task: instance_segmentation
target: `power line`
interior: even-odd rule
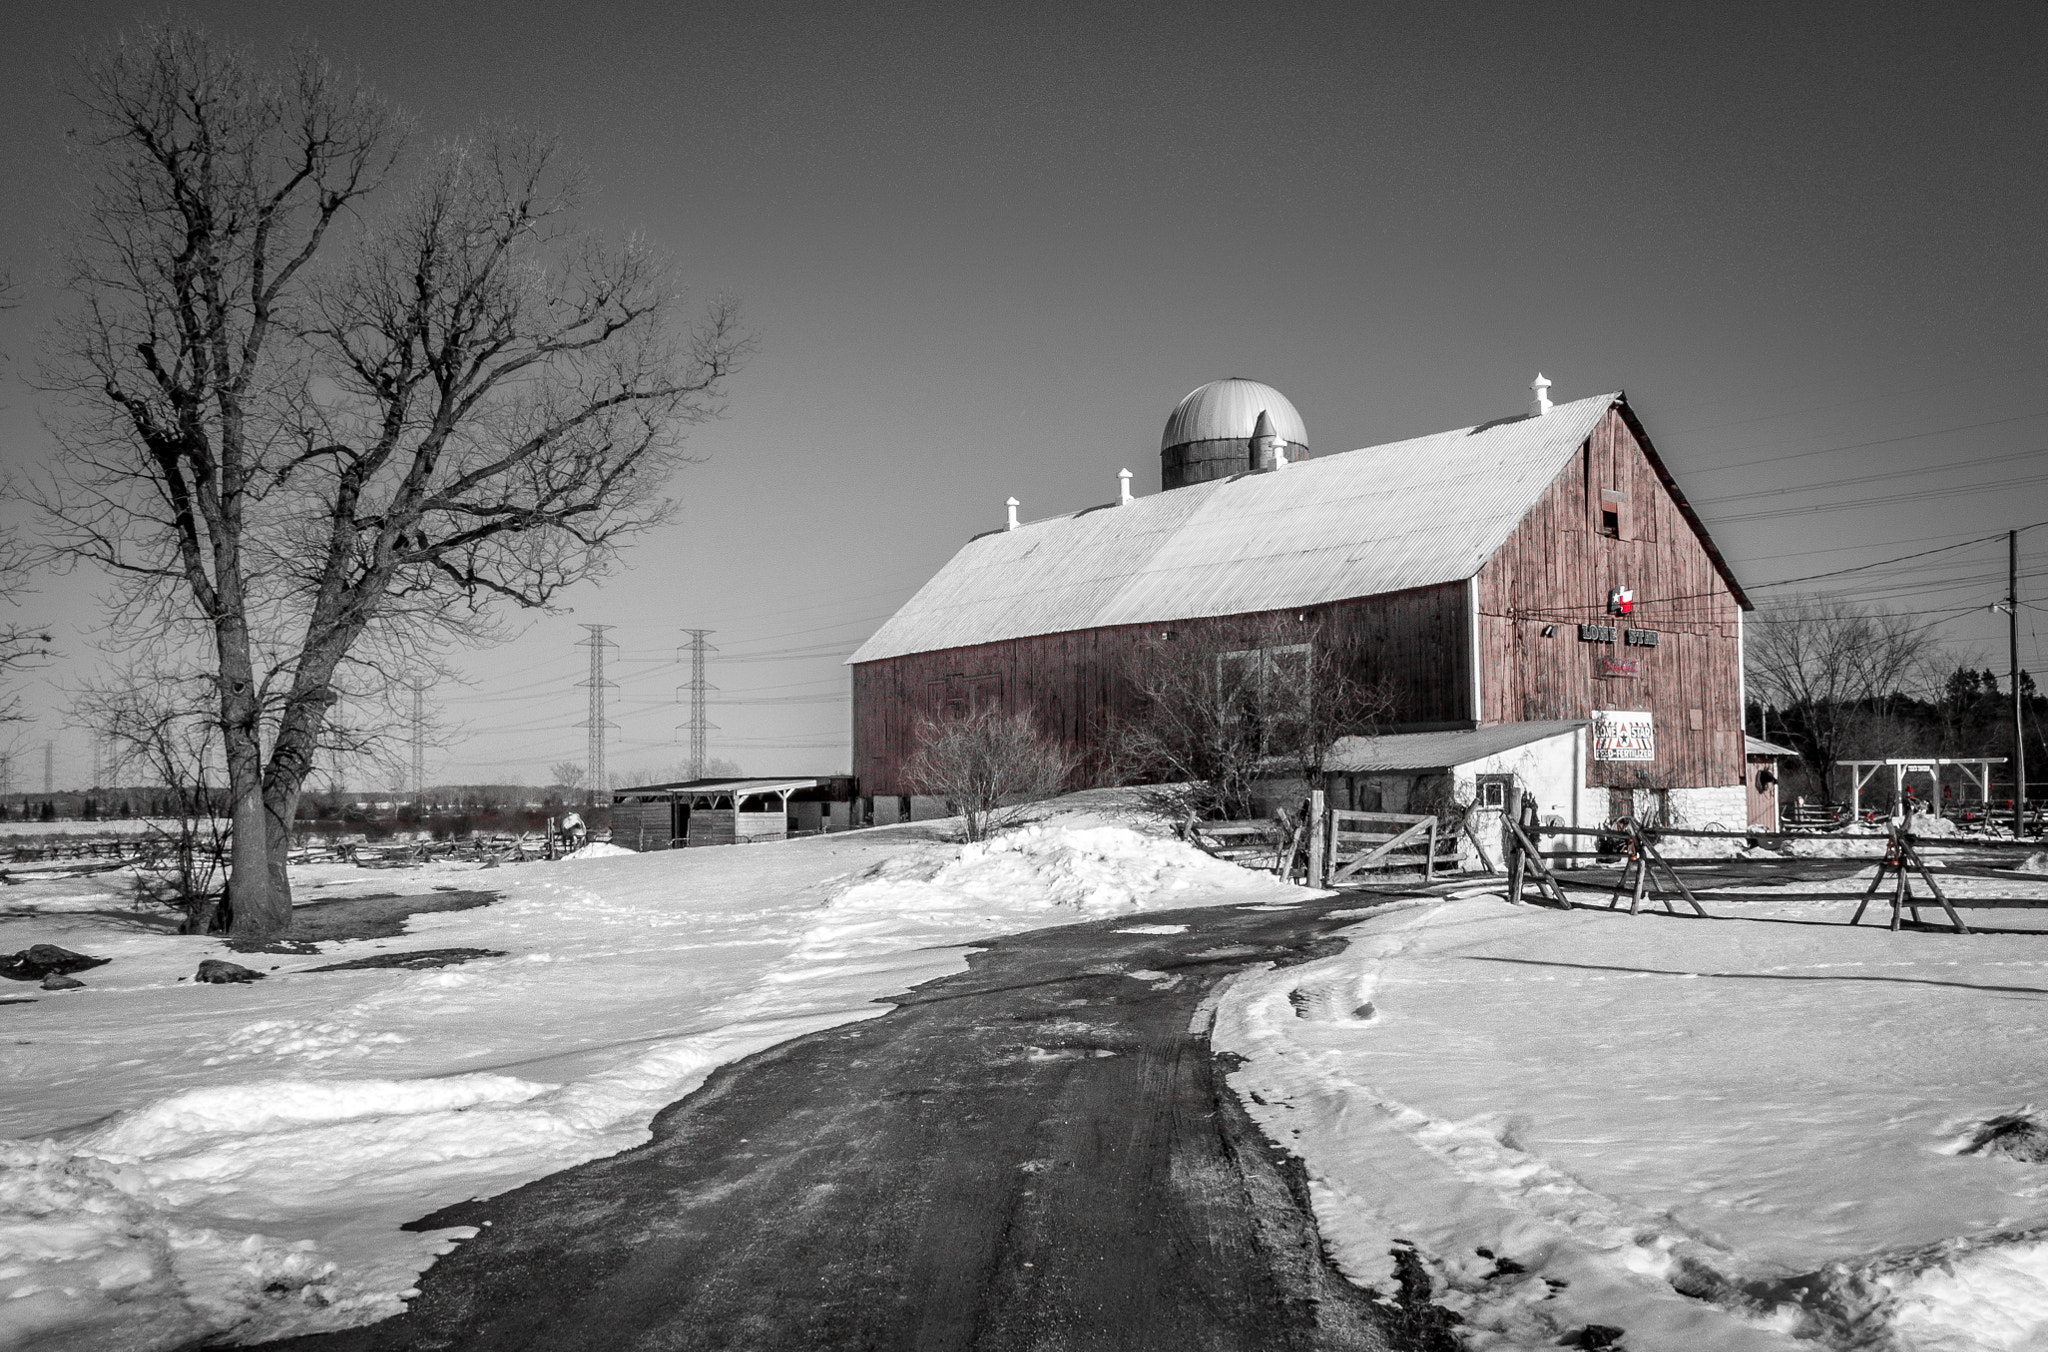
[[[1996,539],[1996,534],[1974,538],[1960,543],[1839,570],[1752,585],[1748,590],[1757,590],[1844,575],[1947,552]]]
[[[1843,444],[1787,454],[1776,454],[1752,460],[1710,467],[1689,468],[1688,473],[1706,474],[1806,458],[1849,450],[1865,449],[1965,431],[1971,431],[2037,419],[2048,415],[2048,409],[2028,414],[1970,424],[1939,428],[1923,432],[1879,439],[1867,442]]]
[[[1715,524],[1722,525],[1794,515],[1846,510],[1908,502],[1917,502],[1969,493],[1996,491],[2008,491],[2013,488],[2048,481],[2048,473],[1997,482],[1954,486],[1950,488],[1923,490],[1848,501],[1801,506],[1773,508],[1760,511],[1717,516]]]
[[[2024,459],[2032,460],[2048,452],[2048,447],[2035,447],[2019,451],[1897,470],[1854,474],[1849,480],[1859,486],[1893,480],[1919,477],[1931,474],[1941,474]],[[1827,491],[1841,486],[1843,480],[1838,478],[1827,482],[1748,491],[1691,500],[1696,507],[1763,499],[1807,492]]]

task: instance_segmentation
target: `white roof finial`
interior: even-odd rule
[[[1014,497],[1006,499],[1007,515],[1007,523],[1005,529],[1013,531],[1019,528],[1018,509],[1020,505],[1019,500]]]
[[[1132,472],[1126,468],[1120,470],[1118,474],[1119,484],[1119,505],[1126,505],[1133,501],[1133,496],[1131,489]]]
[[[1539,372],[1530,387],[1532,391],[1531,416],[1542,416],[1548,413],[1553,406],[1547,394],[1552,383]]]

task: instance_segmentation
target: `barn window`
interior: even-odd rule
[[[1270,722],[1277,717],[1285,717],[1304,706],[1310,666],[1310,645],[1305,643],[1219,653],[1216,662],[1216,687],[1220,718],[1227,724],[1235,724],[1250,717]]]
[[[1626,494],[1613,490],[1601,490],[1599,494],[1598,513],[1598,530],[1600,534],[1616,538],[1622,538],[1629,535]]]

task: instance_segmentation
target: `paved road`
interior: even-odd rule
[[[1450,1345],[1418,1290],[1407,1308],[1380,1305],[1337,1275],[1324,1260],[1297,1163],[1264,1140],[1225,1087],[1198,1006],[1224,978],[1258,961],[1289,965],[1336,950],[1329,911],[1361,904],[1355,895],[1282,910],[1208,909],[1142,915],[1143,924],[1187,923],[1184,935],[1121,934],[1129,918],[1005,938],[972,955],[970,971],[919,987],[889,1016],[793,1041],[727,1068],[656,1118],[648,1145],[424,1218],[417,1226],[483,1225],[482,1233],[436,1263],[407,1314],[374,1327],[269,1345],[341,1352],[393,1349],[919,1349],[1118,1349],[1353,1349]]]

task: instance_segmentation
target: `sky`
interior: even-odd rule
[[[2048,520],[2048,106],[2038,96],[2048,5],[1991,2],[1931,11],[1907,4],[1521,5],[1005,5],[397,4],[349,5],[196,3],[175,11],[272,59],[306,36],[444,137],[489,116],[558,130],[599,188],[587,218],[605,229],[641,231],[675,254],[696,296],[738,295],[761,349],[732,384],[727,417],[693,431],[675,521],[631,546],[612,577],[571,591],[559,612],[515,617],[512,640],[456,656],[459,678],[428,693],[442,730],[426,759],[430,782],[542,781],[551,762],[584,759],[584,624],[610,624],[610,769],[658,775],[683,761],[681,630],[711,629],[712,751],[757,774],[844,772],[849,762],[847,653],[1015,495],[1027,521],[1113,499],[1119,468],[1157,492],[1159,430],[1181,396],[1210,379],[1246,375],[1285,391],[1304,417],[1315,454],[1365,446],[1522,412],[1539,369],[1559,401],[1620,388],[1758,603],[1818,584],[1916,616],[1958,662],[2005,670],[2005,531]],[[15,11],[0,61],[0,263],[18,279],[21,305],[0,316],[0,467],[29,472],[49,455],[48,403],[32,384],[41,333],[69,301],[48,276],[75,183],[62,146],[75,117],[59,86],[79,53],[164,10],[101,0]],[[98,662],[94,578],[46,577],[13,613],[55,625],[61,656],[20,686],[33,720],[12,733],[15,788],[39,788],[46,739],[58,788],[90,777],[89,736],[66,720],[67,691]],[[2043,671],[2048,528],[2022,534],[2022,664]],[[1771,585],[1952,545],[1946,552],[1788,587]]]

